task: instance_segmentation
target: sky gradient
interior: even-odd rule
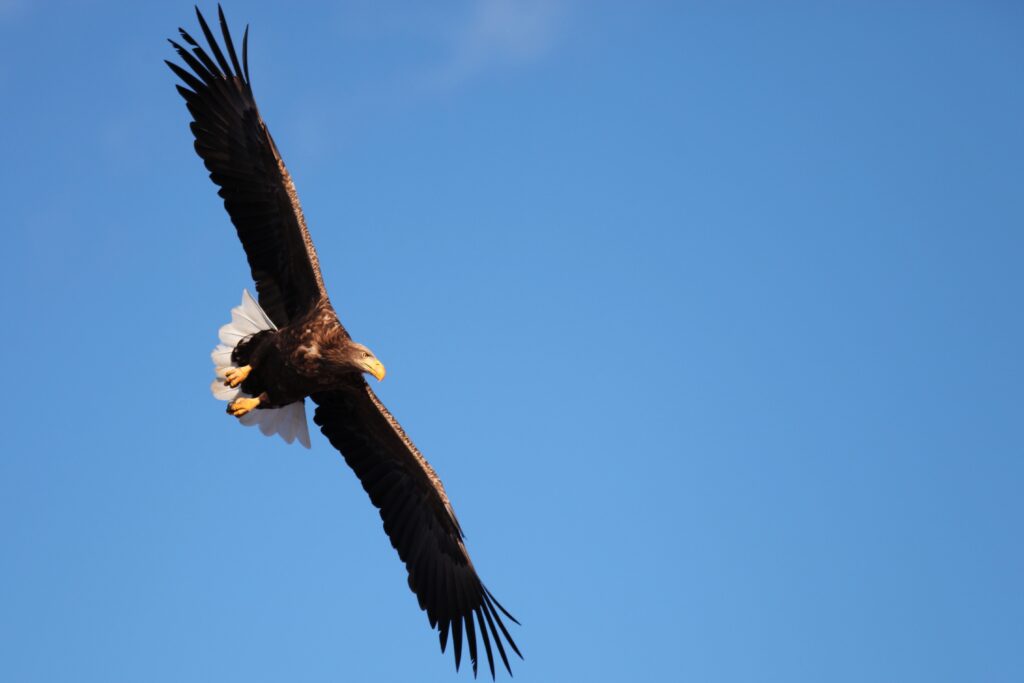
[[[224,6],[236,36],[251,23],[249,58],[255,96],[295,180],[336,309],[355,338],[371,347],[389,370],[377,391],[444,480],[483,581],[524,625],[512,631],[527,660],[513,663],[516,681],[908,682],[1024,680],[1024,405],[1024,268],[1024,5],[1008,2],[523,2],[377,3],[234,2]],[[470,678],[440,652],[371,504],[342,459],[316,431],[309,452],[236,425],[210,395],[210,348],[251,277],[227,216],[191,145],[187,112],[163,63],[177,26],[196,27],[190,3],[0,1],[5,266],[0,271],[4,429],[0,446],[0,681],[451,681]]]

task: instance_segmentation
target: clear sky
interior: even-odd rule
[[[1024,680],[1024,318],[1024,6],[1014,2],[585,2],[485,0],[440,3],[286,2],[229,2],[236,36],[248,21],[253,89],[297,184],[334,303],[354,336],[374,349],[389,371],[378,392],[443,477],[483,580],[524,625],[513,632],[527,659],[513,664],[517,681],[907,682]],[[319,432],[309,452],[236,425],[208,392],[215,333],[250,282],[241,247],[192,146],[187,113],[162,62],[176,26],[196,27],[190,3],[0,1],[3,177],[0,367],[0,681],[468,681],[439,650],[365,492]]]

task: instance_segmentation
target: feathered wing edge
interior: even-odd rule
[[[309,234],[294,185],[271,136],[259,114],[251,88],[247,50],[248,26],[243,36],[241,61],[236,52],[222,8],[218,4],[218,17],[227,57],[197,6],[196,15],[209,52],[183,28],[178,28],[183,44],[169,40],[185,67],[166,60],[166,64],[182,82],[177,88],[193,118],[190,128],[195,138],[195,150],[202,159],[222,198],[246,253],[261,305],[278,326],[283,326],[313,306],[326,295],[315,247]]]
[[[238,387],[231,388],[224,384],[227,369],[235,367],[231,358],[232,352],[238,343],[260,331],[278,329],[247,290],[243,290],[241,305],[231,310],[231,321],[220,328],[219,333],[220,342],[210,355],[215,367],[216,378],[211,385],[211,390],[215,398],[226,401],[248,396]],[[281,407],[253,410],[238,420],[245,426],[257,426],[265,436],[279,435],[289,444],[297,441],[308,449],[311,445],[305,410],[305,399]]]
[[[467,644],[475,677],[478,667],[477,629],[479,629],[492,679],[495,675],[493,646],[509,674],[511,669],[505,644],[522,657],[501,616],[519,624],[480,581],[463,542],[463,535],[441,482],[432,468],[362,378],[351,390],[315,394],[311,397],[318,405],[313,420],[354,471],[375,507],[379,509],[386,533],[407,569],[409,586],[414,593],[432,628],[437,629],[442,652],[446,651],[450,635],[457,671],[461,665],[463,639]]]
[[[507,673],[511,676],[512,670],[501,637],[502,635],[516,655],[523,659],[522,655],[502,620],[499,612],[519,626],[519,623],[493,596],[487,588],[480,583],[480,603],[468,612],[453,619],[449,618],[437,621],[431,620],[431,626],[438,630],[441,652],[445,653],[449,631],[453,634],[453,648],[456,670],[459,670],[461,655],[461,635],[464,625],[474,678],[477,674],[478,662],[474,623],[474,614],[481,633],[492,681],[496,676],[494,661],[491,645],[492,637]]]

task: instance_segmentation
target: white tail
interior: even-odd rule
[[[240,341],[260,331],[278,329],[247,290],[243,290],[242,303],[231,311],[231,322],[221,327],[219,331],[220,344],[215,347],[211,355],[216,371],[216,378],[210,387],[215,398],[226,401],[248,396],[238,388],[227,387],[224,383],[227,370],[234,367],[231,359],[232,351]],[[258,425],[263,434],[269,436],[279,434],[288,444],[297,440],[307,448],[311,447],[305,411],[305,400],[300,400],[280,408],[252,410],[238,420],[245,426]]]

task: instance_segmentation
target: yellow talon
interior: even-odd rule
[[[237,398],[227,405],[227,412],[232,415],[239,418],[245,415],[259,406],[260,402],[260,398]]]
[[[246,380],[252,369],[252,365],[246,365],[246,366],[235,368],[228,368],[225,372],[226,379],[224,383],[231,388],[236,387]]]

